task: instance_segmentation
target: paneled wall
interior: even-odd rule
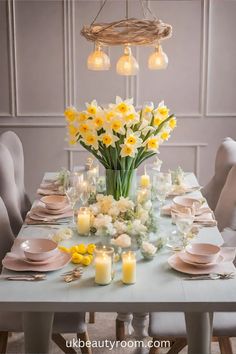
[[[169,142],[161,148],[160,158],[164,160],[164,168],[173,168],[180,165],[186,170],[193,170],[199,175],[200,181],[203,185],[213,173],[215,152],[222,139],[227,136],[236,137],[236,63],[235,59],[236,51],[236,0],[154,0],[149,2],[154,14],[173,26],[173,37],[162,44],[169,58],[168,70],[154,72],[147,69],[147,61],[151,48],[133,48],[140,64],[140,72],[137,77],[128,79],[115,74],[115,64],[121,53],[121,48],[115,47],[109,49],[113,69],[107,72],[92,72],[86,70],[86,58],[92,50],[92,45],[79,35],[83,24],[89,24],[95,16],[102,1],[96,0],[0,0],[0,132],[10,129],[15,131],[21,138],[25,151],[26,185],[32,196],[44,172],[56,170],[63,166],[69,166],[70,161],[68,152],[63,150],[66,145],[63,112],[65,106],[71,104],[82,107],[85,102],[95,98],[101,103],[106,103],[115,99],[116,94],[125,97],[134,97],[137,107],[146,101],[160,102],[163,98],[178,118],[178,126]],[[125,0],[109,0],[98,20],[111,21],[125,16]],[[142,17],[140,1],[129,1],[130,16]],[[86,160],[86,152],[81,149],[74,156],[75,163]]]

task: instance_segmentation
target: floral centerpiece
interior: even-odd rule
[[[138,112],[133,105],[133,99],[123,100],[118,96],[115,103],[111,103],[105,108],[98,105],[96,100],[86,104],[86,109],[82,111],[78,111],[73,107],[68,107],[65,112],[68,127],[69,143],[73,145],[78,142],[86,149],[97,158],[100,163],[106,168],[106,183],[107,195],[112,195],[117,201],[122,197],[126,197],[130,196],[132,184],[134,187],[133,178],[136,170],[142,162],[158,153],[159,145],[169,138],[171,131],[176,127],[176,119],[173,114],[169,115],[169,110],[162,102],[155,108],[152,102],[146,105]]]

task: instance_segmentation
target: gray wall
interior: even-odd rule
[[[173,26],[173,37],[165,42],[163,46],[169,58],[169,66],[167,70],[159,72],[148,71],[146,63],[150,48],[139,48],[135,51],[140,64],[140,75],[136,78],[126,79],[115,74],[115,63],[121,52],[121,48],[110,48],[110,54],[113,66],[110,72],[89,72],[86,68],[86,59],[93,46],[80,36],[81,25],[91,23],[102,1],[36,0],[0,0],[0,132],[10,129],[15,131],[20,137],[23,143],[25,152],[26,184],[31,196],[35,190],[45,171],[53,171],[69,164],[68,153],[63,149],[66,145],[63,112],[65,106],[71,104],[81,107],[87,101],[96,98],[102,103],[112,101],[117,94],[123,97],[134,97],[136,105],[152,100],[156,102],[164,99],[178,117],[178,126],[168,144],[162,147],[160,158],[164,160],[164,168],[175,167],[179,164],[186,170],[193,170],[199,175],[200,181],[203,185],[213,173],[215,152],[223,137],[230,136],[236,139],[236,63],[235,59],[236,53],[236,0],[180,0],[150,1],[151,6],[156,15]],[[124,16],[125,10],[125,1],[109,0],[99,20],[111,21]],[[139,1],[130,1],[130,14],[139,18],[142,14]],[[86,153],[82,150],[75,156],[75,163],[85,159]]]

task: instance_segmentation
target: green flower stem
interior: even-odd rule
[[[125,197],[129,197],[132,187],[133,179],[135,171],[134,169],[124,170],[118,170],[106,169],[106,179],[107,195],[113,195],[113,197],[117,200],[119,200],[121,196]]]

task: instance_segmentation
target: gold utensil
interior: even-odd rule
[[[38,273],[40,274],[24,275],[20,275],[6,276],[0,277],[6,280],[10,280],[27,281],[38,281],[45,280],[46,278],[46,274],[44,274]]]
[[[82,276],[83,272],[83,268],[79,266],[77,268],[76,266],[73,270],[62,274],[61,276],[63,276],[64,281],[68,283],[79,279]]]

